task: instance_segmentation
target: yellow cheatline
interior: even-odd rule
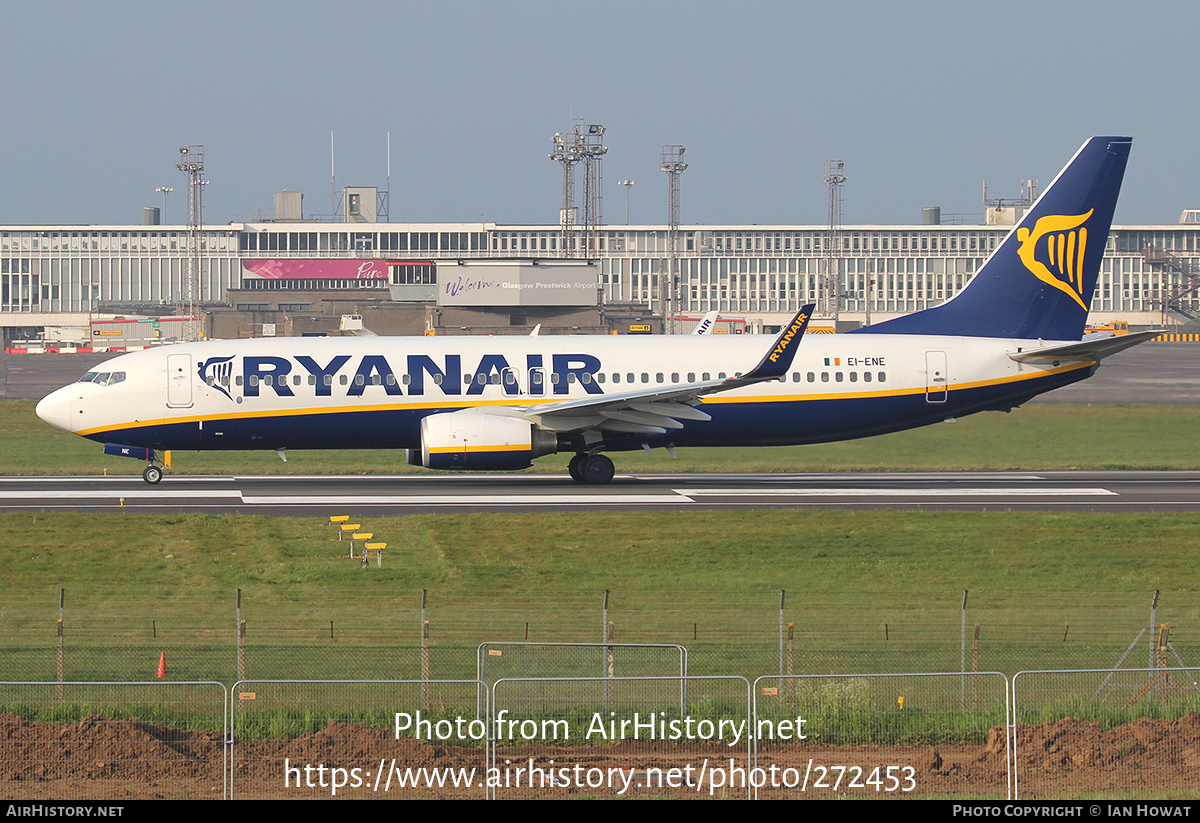
[[[438,454],[459,452],[474,453],[506,452],[521,453],[528,452],[531,450],[528,446],[520,445],[485,445],[483,446],[467,446],[431,447],[429,452]]]
[[[409,403],[396,403],[355,406],[343,406],[331,408],[315,407],[270,410],[222,414],[187,416],[136,421],[132,424],[120,424],[76,431],[79,436],[159,425],[199,422],[225,421],[252,418],[301,416],[431,409],[463,409],[490,406],[502,407],[515,405],[515,397],[505,400],[449,400]],[[520,398],[520,405],[534,405],[554,403],[567,398],[551,396],[543,398]]]

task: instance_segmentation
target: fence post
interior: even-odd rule
[[[426,619],[422,625],[421,653],[422,679],[422,706],[423,710],[428,710],[429,706],[429,687],[428,683],[430,675],[429,668],[429,623]]]
[[[781,590],[779,604],[779,668],[781,676],[784,673],[785,637],[784,625],[785,603],[786,590]]]
[[[245,651],[246,621],[239,620],[237,631],[237,662],[238,680],[245,680]]]
[[[961,708],[965,710],[966,706],[966,679],[965,675],[967,671],[966,664],[966,646],[967,642],[966,623],[966,612],[968,596],[968,590],[964,589],[963,593],[961,609],[961,624],[960,633],[961,637],[960,670],[963,675],[961,686],[961,693],[960,698]]]
[[[612,680],[615,676],[615,664],[613,647],[609,645],[605,647],[606,657],[606,676],[608,679],[606,683],[606,704],[613,699],[613,682]],[[614,641],[614,623],[610,622],[607,625],[607,633],[606,642],[610,644]]]
[[[793,645],[794,631],[794,623],[789,623],[787,627],[787,649],[786,672],[788,678],[785,682],[785,691],[787,703],[790,712],[794,711],[794,679],[792,679],[794,672]]]
[[[58,664],[59,680],[59,699],[62,700],[62,604],[66,599],[67,593],[67,589],[59,589],[59,660]]]

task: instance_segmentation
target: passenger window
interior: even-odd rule
[[[843,382],[844,378],[843,372],[839,372],[835,373],[835,378],[836,382]]]
[[[347,385],[348,381],[348,376],[344,374],[339,376],[339,384],[343,386]]]
[[[872,380],[872,373],[868,372],[865,372],[863,376],[864,382],[871,382]]]
[[[815,381],[816,377],[814,372],[808,372],[806,376],[807,382],[811,383]]]
[[[849,374],[850,380],[853,383],[858,381],[858,375],[856,372],[852,372]]]
[[[442,385],[443,381],[443,375],[439,374],[434,374],[434,381],[435,385]]]
[[[821,372],[821,382],[825,383],[829,382],[829,372]]]
[[[878,382],[886,382],[886,373],[882,372],[877,373]]]
[[[356,386],[362,386],[366,383],[364,377],[361,373],[355,376],[354,381]]]

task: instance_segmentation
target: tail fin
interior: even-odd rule
[[[1132,141],[1129,137],[1094,137],[1087,141],[986,261],[965,289],[943,305],[858,330],[862,333],[919,334],[1061,340],[1081,339]]]

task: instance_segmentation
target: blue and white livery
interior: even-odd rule
[[[805,306],[776,338],[754,335],[278,338],[180,344],[119,356],[42,400],[36,410],[44,421],[148,462],[145,479],[153,483],[162,478],[157,452],[169,450],[404,448],[410,462],[434,469],[520,469],[539,456],[570,451],[570,474],[579,482],[608,483],[615,469],[605,452],[675,446],[791,445],[851,439],[912,428],[984,410],[1010,410],[1033,396],[1091,376],[1103,357],[1149,338],[1154,332],[1083,341],[1083,331],[1130,147],[1129,137],[1095,137],[1086,142],[959,295],[940,306],[847,334],[803,336],[813,307]]]

